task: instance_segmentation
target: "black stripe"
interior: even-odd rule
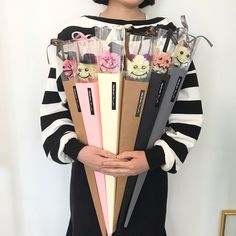
[[[201,129],[201,127],[194,125],[187,124],[181,123],[171,123],[170,125],[175,131],[179,131],[179,132],[192,138],[196,140],[198,139]]]
[[[61,99],[58,93],[59,92],[45,91],[44,96],[42,103],[43,104],[48,104],[57,103],[61,102]]]
[[[58,39],[64,40],[68,40],[72,39],[72,33],[76,31],[83,32],[86,36],[87,34],[91,35],[95,35],[95,27],[88,28],[77,26],[69,26],[67,27],[61,31],[58,35]]]
[[[192,61],[189,67],[188,71],[191,71],[196,69],[194,63]]]
[[[65,145],[64,149],[64,153],[68,155],[68,156],[74,160],[77,160],[77,158],[79,151],[86,145],[82,143],[77,139],[75,138],[71,138]]]
[[[64,90],[63,84],[62,81],[61,75],[60,75],[57,80],[57,87],[59,92],[63,92]]]
[[[196,73],[192,73],[194,74],[187,74],[185,78],[182,86],[181,89],[194,87],[198,87],[199,86],[197,77]]]
[[[55,121],[59,119],[66,118],[71,119],[71,116],[69,111],[62,111],[60,112],[54,113],[49,115],[43,116],[40,118],[41,124],[41,130],[43,131],[45,129]]]
[[[66,107],[69,111],[69,106],[67,101],[66,103],[63,104],[65,108]]]
[[[56,68],[50,68],[48,78],[56,79]]]
[[[146,25],[153,24],[157,23],[161,21],[166,18],[160,17],[158,17],[147,20],[133,20],[129,21],[120,19],[113,19],[101,17],[95,16],[86,15],[83,17],[86,17],[93,20],[104,22],[108,23],[121,25],[130,24],[138,26],[139,25]]]
[[[176,101],[176,102],[171,113],[178,114],[201,114],[203,113],[202,108],[201,101],[199,100],[195,101]]]
[[[149,165],[150,169],[153,169],[160,166],[165,164],[165,155],[164,151],[162,147],[158,145],[155,145],[155,146],[149,149],[145,150],[146,157]]]
[[[165,133],[161,138],[162,139],[166,142],[169,146],[176,154],[182,163],[183,163],[188,153],[187,147],[183,144],[177,141],[170,137]]]
[[[47,155],[48,155],[50,151],[56,143],[60,143],[60,141],[61,137],[66,133],[64,132],[73,131],[74,131],[74,126],[68,125],[64,125],[62,126],[56,131],[48,137],[45,141],[43,145],[44,150],[46,154]]]
[[[176,166],[176,161],[175,161],[172,167],[168,172],[172,174],[176,174],[177,173]]]

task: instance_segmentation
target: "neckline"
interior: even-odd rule
[[[101,18],[112,19],[108,17],[103,17],[102,14],[102,12],[100,12],[97,16]],[[138,20],[138,21],[143,21],[148,19],[147,15],[145,14],[147,13],[142,12],[144,15],[144,19],[140,20]],[[133,21],[137,21],[137,20],[132,20]],[[120,19],[115,19],[118,20]],[[126,19],[125,21],[127,21]],[[131,21],[131,20],[130,20],[130,21]]]
[[[117,19],[107,18],[99,16],[86,15],[83,17],[86,17],[90,19],[107,23],[123,25],[127,24],[140,25],[147,24],[152,24],[157,23],[165,19],[164,17],[157,17],[149,19],[141,20],[129,20]]]

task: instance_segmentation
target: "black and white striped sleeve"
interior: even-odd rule
[[[172,173],[176,173],[181,166],[185,160],[189,152],[194,146],[199,136],[201,128],[203,117],[202,106],[199,93],[199,88],[198,81],[195,68],[193,63],[192,63],[186,76],[183,84],[180,91],[176,102],[170,115],[166,129],[166,131],[159,140],[156,141],[153,150],[146,150],[146,154],[150,167],[151,168],[155,168],[158,164],[165,171]]]
[[[85,146],[78,141],[72,121],[67,102],[61,78],[62,69],[62,65],[57,61],[55,54],[55,50],[51,48],[50,50],[52,55],[50,65],[50,69],[46,87],[42,103],[40,110],[41,116],[40,120],[41,124],[42,136],[43,147],[47,157],[60,164],[65,164],[73,162],[77,157],[78,152]]]

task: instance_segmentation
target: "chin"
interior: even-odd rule
[[[137,7],[145,0],[114,0],[121,3],[129,7]]]

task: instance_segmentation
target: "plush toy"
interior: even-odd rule
[[[136,80],[142,80],[146,78],[150,70],[150,65],[148,60],[142,55],[136,55],[132,60],[128,60],[127,63],[127,72],[129,77]]]
[[[79,63],[77,73],[80,80],[86,82],[90,80],[92,80],[96,79],[97,71],[97,65],[95,64],[91,64]]]
[[[181,67],[183,65],[187,64],[191,58],[191,52],[190,48],[188,48],[184,46],[184,42],[182,40],[177,46],[175,51],[173,55],[173,60],[172,60],[175,66]]]
[[[161,73],[166,73],[168,70],[171,64],[171,57],[169,53],[167,52],[158,52],[153,55],[153,71]]]
[[[77,68],[77,63],[73,60],[66,59],[63,63],[63,70],[64,74],[66,77],[66,78],[70,80],[71,78],[72,80],[75,73]]]
[[[118,73],[120,69],[121,57],[119,54],[110,52],[111,51],[104,51],[102,55],[100,56],[99,61],[100,68],[101,72]]]

